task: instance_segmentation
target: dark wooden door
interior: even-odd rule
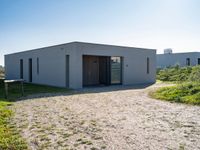
[[[83,85],[86,86],[91,85],[95,85],[99,84],[99,57],[95,56],[83,56]]]

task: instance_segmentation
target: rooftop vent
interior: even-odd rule
[[[166,48],[168,49],[164,49],[164,54],[171,54],[172,53],[172,49],[170,48]]]

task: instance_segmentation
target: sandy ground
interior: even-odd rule
[[[99,149],[118,150],[150,149],[150,150],[173,149],[192,149],[190,150],[200,149],[200,107],[166,102],[152,99],[148,97],[148,92],[160,86],[166,86],[162,84],[157,84],[149,87],[126,87],[116,86],[96,88],[90,88],[67,95],[59,94],[55,95],[51,94],[31,96],[24,100],[15,103],[11,108],[15,111],[15,115],[12,121],[18,128],[23,137],[26,139],[31,149],[79,149],[88,149],[95,150]]]

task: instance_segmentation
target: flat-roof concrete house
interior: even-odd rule
[[[128,47],[108,45],[87,43],[79,42],[73,42],[64,44],[41,48],[22,52],[5,55],[5,69],[6,79],[17,79],[21,78],[25,80],[32,83],[48,85],[62,87],[72,88],[74,89],[81,88],[84,86],[97,85],[101,85],[121,84],[125,85],[138,84],[154,83],[156,76],[156,50],[139,48]]]
[[[161,54],[157,54],[157,68],[164,68],[172,66],[179,65],[181,67],[187,66],[191,66],[200,65],[200,52],[188,52],[186,53],[169,53]]]

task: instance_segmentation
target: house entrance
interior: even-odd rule
[[[121,57],[100,56],[84,55],[83,55],[83,86],[103,85],[117,84],[121,84],[122,83],[121,78],[122,72],[121,74],[122,68],[121,61]]]

